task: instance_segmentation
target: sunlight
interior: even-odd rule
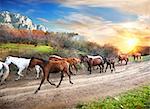
[[[134,38],[136,37],[132,38],[134,37],[125,37],[121,39],[123,40],[118,43],[118,47],[122,53],[128,53],[132,51],[136,51],[136,49],[140,42],[139,38]]]
[[[134,48],[138,43],[138,39],[136,38],[129,38],[127,41],[128,46],[132,48]]]

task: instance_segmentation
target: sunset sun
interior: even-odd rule
[[[137,38],[127,38],[125,41],[126,43],[124,48],[123,51],[126,52],[126,53],[134,50],[135,52],[137,45],[138,47],[139,42],[139,39]]]
[[[138,42],[138,39],[134,38],[129,38],[127,41],[128,46],[132,48],[135,48],[133,47],[137,46]]]
[[[119,46],[121,52],[124,53],[128,53],[132,51],[136,51],[137,46],[139,45],[140,41],[138,38],[132,37],[124,37],[126,38],[122,39],[122,43],[121,40]]]

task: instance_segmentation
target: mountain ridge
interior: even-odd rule
[[[20,29],[31,30],[40,30],[46,32],[48,31],[48,28],[40,24],[37,24],[33,23],[33,22],[29,17],[22,15],[19,13],[15,13],[7,11],[1,11],[0,14],[0,25],[5,25],[9,27],[10,28]]]

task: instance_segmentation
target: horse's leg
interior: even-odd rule
[[[108,67],[108,63],[105,64],[107,64],[105,70],[106,73]]]
[[[73,65],[76,71],[76,74],[73,75],[76,75],[78,71],[78,70],[77,66],[74,64]]]
[[[20,73],[24,70],[24,68],[20,68],[18,72],[17,71],[18,77],[14,80],[18,80],[22,77],[20,76],[24,76]]]
[[[88,64],[88,69],[86,70],[90,71],[90,66]]]
[[[62,81],[64,76],[63,72],[61,72],[61,78],[59,84],[55,87],[58,88]]]
[[[1,69],[0,74],[0,78],[3,74],[3,69]]]
[[[50,73],[48,73],[47,80],[50,84],[56,86],[55,84],[50,82],[49,77]]]
[[[126,62],[126,66],[129,60],[127,57]]]
[[[71,71],[71,67],[73,70],[72,65],[69,65],[69,71],[71,75],[76,75]]]
[[[41,72],[40,67],[41,66],[37,66],[37,64],[35,67],[37,75],[36,74],[36,78],[37,80],[40,76],[40,70]]]
[[[119,58],[118,61],[118,65],[120,61],[120,60]]]
[[[113,69],[112,71],[111,67],[111,64],[109,64],[109,68],[110,68],[112,74]]]
[[[104,65],[105,64],[101,63],[102,69],[102,73],[104,70]]]
[[[9,69],[5,69],[5,70],[2,77],[0,85],[1,83],[2,85],[4,81],[5,81],[9,74]]]
[[[35,94],[39,91],[45,79],[45,74],[44,74],[41,81],[40,85],[36,91],[33,93]],[[43,72],[44,72],[44,71],[43,70]]]
[[[98,65],[100,69],[100,74],[102,71],[101,65]]]
[[[112,66],[115,72],[116,69],[115,68],[115,63],[112,63]]]
[[[73,83],[71,80],[71,78],[70,73],[69,75],[66,71],[66,75],[67,74],[69,78],[69,81],[72,85]]]
[[[109,67],[112,74],[113,69],[112,71],[111,67],[111,64],[109,62]]]
[[[142,59],[140,55],[140,57],[140,62]]]
[[[89,67],[90,75],[92,70],[91,66],[90,65]]]

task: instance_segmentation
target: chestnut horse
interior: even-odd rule
[[[107,71],[108,65],[109,67],[112,73],[114,69],[115,72],[115,58],[113,57],[106,57],[108,58],[104,58],[104,65],[106,63],[105,73]],[[113,68],[113,69],[112,70],[112,68]]]
[[[72,68],[74,67],[76,71],[76,75],[77,73],[78,70],[76,65],[80,62],[80,59],[71,57],[67,58],[61,58],[53,57],[49,57],[49,60],[57,61],[64,60],[62,61],[67,61],[70,65],[71,69]],[[70,73],[73,75],[75,75],[71,70],[70,69]]]
[[[69,68],[70,70],[70,66],[68,62],[64,61],[60,60],[62,61],[45,61],[45,60],[32,57],[28,68],[32,68],[36,65],[39,65],[43,70],[43,75],[40,85],[36,91],[35,90],[35,94],[40,90],[41,86],[46,78],[47,80],[50,84],[55,86],[58,88],[60,85],[63,79],[65,73],[66,74],[67,74],[69,78],[69,81],[72,85],[73,83],[71,81],[71,77],[69,73],[68,72]],[[52,73],[59,73],[57,72],[61,72],[61,78],[59,84],[57,86],[53,83],[52,84],[49,80],[49,74]]]
[[[132,55],[134,58],[134,62],[137,58],[137,62],[140,58],[141,61],[141,53],[137,52],[138,53],[133,53]]]
[[[103,62],[102,58],[88,58],[88,56],[84,56],[82,54],[80,58],[82,64],[82,62],[86,62],[88,65],[88,72],[89,70],[91,75],[91,68],[94,66],[99,66],[100,70],[100,73],[103,72],[104,66],[104,60]],[[102,67],[102,68],[101,69],[101,67]]]
[[[126,66],[129,60],[128,55],[124,54],[120,54],[118,57],[118,64],[121,60],[121,65],[124,59],[125,62],[127,63],[125,64]]]

